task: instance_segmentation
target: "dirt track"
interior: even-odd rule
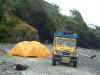
[[[78,48],[79,53],[86,53],[90,55],[96,54],[97,56],[96,58],[92,60],[87,57],[86,57],[82,55],[79,56],[79,60],[78,67],[76,68],[70,67],[72,66],[60,64],[58,62],[57,66],[52,66],[51,56],[50,56],[46,59],[32,58],[30,58],[26,57],[28,58],[16,56],[0,56],[1,61],[2,60],[6,59],[4,60],[8,60],[6,61],[9,62],[16,64],[14,63],[19,64],[17,63],[23,64],[28,66],[28,69],[24,71],[19,72],[23,75],[99,75],[100,73],[100,51],[95,51],[82,48]],[[52,46],[48,46],[51,52],[52,52]],[[14,75],[16,74],[11,74]]]

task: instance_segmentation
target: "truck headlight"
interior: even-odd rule
[[[63,55],[61,50],[58,50],[57,53],[57,55]]]

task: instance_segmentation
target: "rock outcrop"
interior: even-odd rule
[[[20,25],[16,25],[9,33],[11,38],[10,39],[11,42],[15,42],[26,41],[39,40],[39,37],[38,30],[32,26],[27,24],[18,24]]]

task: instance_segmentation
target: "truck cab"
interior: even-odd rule
[[[60,62],[72,64],[75,68],[77,65],[78,54],[77,49],[77,41],[78,35],[75,33],[71,31],[66,30],[68,31],[63,30],[61,31],[56,31],[54,34],[53,49],[54,50],[53,55],[52,64],[53,66],[56,65],[56,62]]]

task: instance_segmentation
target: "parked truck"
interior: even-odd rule
[[[70,64],[74,67],[77,67],[78,57],[77,46],[77,42],[78,34],[74,32],[67,30],[59,30],[54,33],[53,50],[54,50],[52,60],[52,65],[54,66],[58,63],[56,62],[61,62]]]

